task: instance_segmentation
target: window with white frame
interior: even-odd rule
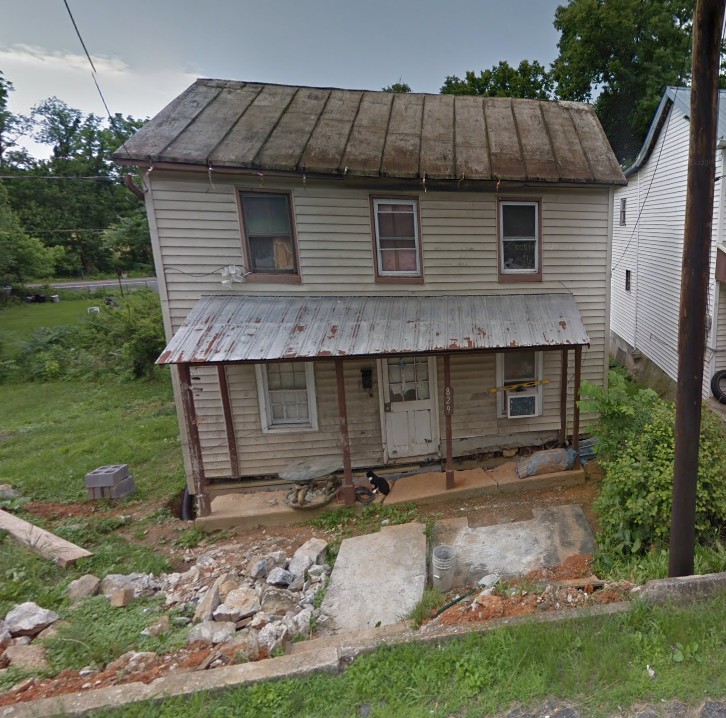
[[[497,392],[497,413],[499,417],[515,417],[538,416],[542,411],[543,352],[522,350],[497,354],[496,370]]]
[[[619,226],[625,226],[626,224],[627,202],[627,198],[620,198]]]
[[[256,365],[256,372],[262,427],[263,432],[278,430],[318,430],[315,395],[314,372],[312,363],[288,362],[263,365]]]
[[[508,275],[536,275],[541,274],[540,261],[541,257],[540,222],[539,214],[540,208],[539,201],[501,201],[499,205],[500,259],[500,273]]]
[[[416,199],[373,199],[373,208],[377,275],[381,277],[421,277],[421,270],[418,218],[418,204]]]

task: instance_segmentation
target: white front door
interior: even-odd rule
[[[439,453],[438,419],[436,397],[436,358],[406,356],[383,359],[379,363],[383,425],[386,457],[390,459],[424,456]]]

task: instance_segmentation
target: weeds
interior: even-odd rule
[[[404,619],[410,621],[415,628],[419,628],[426,620],[431,618],[434,612],[444,605],[446,599],[443,593],[436,589],[426,589],[420,601],[411,610]]]
[[[386,504],[372,504],[357,512],[354,508],[337,508],[307,522],[311,526],[343,538],[354,535],[378,531],[384,525],[394,525],[406,523],[420,519],[416,505],[411,502],[387,506]]]
[[[206,533],[200,528],[196,526],[192,526],[182,530],[179,535],[174,541],[174,545],[183,548],[193,548],[199,545],[206,537]]]

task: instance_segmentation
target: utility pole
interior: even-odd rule
[[[680,310],[678,356],[678,380],[676,402],[674,477],[670,539],[669,577],[691,575],[694,567],[695,520],[702,389],[708,288],[710,276],[710,256],[714,193],[720,47],[726,0],[697,0],[693,23],[690,137]]]

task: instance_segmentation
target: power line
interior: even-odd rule
[[[115,182],[113,178],[106,176],[83,176],[61,175],[56,176],[52,175],[29,175],[0,175],[0,180],[9,180],[18,179],[22,180],[31,179],[52,180],[56,181],[61,180],[77,180]]]

